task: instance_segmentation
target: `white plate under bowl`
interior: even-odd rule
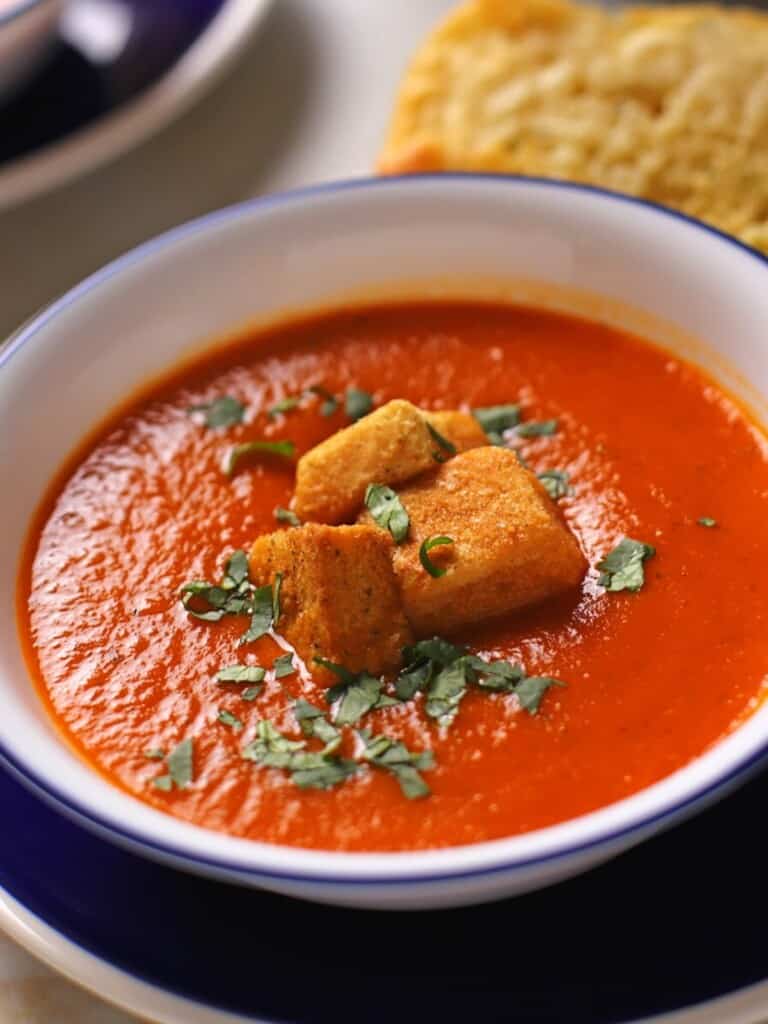
[[[23,329],[0,356],[0,464],[13,486],[5,489],[0,553],[0,757],[25,781],[75,819],[139,853],[210,876],[326,902],[363,907],[437,907],[491,900],[541,887],[599,863],[702,808],[742,782],[765,761],[768,744],[768,706],[764,706],[729,736],[687,766],[640,793],[592,813],[533,833],[474,845],[405,854],[316,852],[249,841],[206,830],[170,817],[112,787],[64,747],[29,683],[15,631],[13,583],[29,518],[53,473],[84,434],[141,383],[245,322],[361,296],[502,296],[582,313],[626,326],[705,364],[762,412],[768,389],[768,260],[712,229],[641,201],[571,184],[487,176],[445,175],[351,182],[243,204],[187,225],[137,249],[75,288]]]

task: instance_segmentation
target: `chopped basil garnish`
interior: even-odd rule
[[[338,399],[326,389],[318,384],[309,388],[308,392],[318,396],[324,399],[320,407],[320,414],[326,418],[334,414],[339,405]]]
[[[368,392],[355,388],[351,388],[346,392],[345,403],[345,410],[348,417],[354,421],[358,420],[370,413],[373,407],[373,398]]]
[[[383,735],[374,735],[370,729],[358,730],[358,735],[364,746],[361,757],[373,765],[389,772],[397,779],[404,795],[410,800],[430,796],[431,790],[419,773],[434,768],[435,764],[431,750],[412,754],[402,742]]]
[[[392,699],[382,694],[383,681],[367,672],[354,673],[341,666],[321,658],[314,658],[315,662],[337,675],[340,679],[339,683],[329,688],[325,695],[327,703],[334,706],[334,724],[339,725],[350,725],[356,723],[369,711],[392,703]]]
[[[145,751],[143,756],[147,759],[152,760],[164,760],[165,756],[165,750],[158,748],[153,748]]]
[[[198,404],[190,407],[189,413],[204,412],[204,422],[205,426],[212,429],[231,426],[243,422],[245,407],[240,401],[228,395],[216,399],[209,403]]]
[[[598,583],[609,591],[614,592],[625,590],[636,592],[640,590],[644,582],[644,561],[655,555],[655,548],[645,543],[624,537],[616,547],[596,565],[601,572]]]
[[[558,422],[555,418],[543,421],[529,421],[518,425],[516,429],[516,433],[518,437],[528,438],[553,435],[557,430]]]
[[[260,691],[260,686],[251,686],[242,691],[241,698],[247,702],[251,702],[256,699]]]
[[[405,540],[409,532],[410,522],[408,514],[395,491],[383,484],[372,483],[368,485],[365,495],[364,502],[376,524],[383,529],[388,529],[397,545]]]
[[[227,615],[246,614],[250,612],[252,586],[248,579],[248,560],[245,551],[237,550],[229,558],[225,566],[224,576],[219,584],[214,584],[201,580],[190,581],[181,588],[180,597],[184,609],[192,616],[203,621],[215,622]],[[206,608],[200,609],[199,604],[206,604]]]
[[[298,407],[301,399],[297,396],[289,396],[280,400],[271,407],[268,411],[268,416],[272,419],[276,419],[279,415],[292,410]]]
[[[273,588],[270,584],[254,589],[252,594],[251,605],[251,622],[249,628],[240,640],[240,645],[257,640],[268,633],[273,624],[274,612],[274,605]]]
[[[325,744],[323,754],[331,754],[341,745],[342,733],[326,719],[322,710],[303,699],[298,699],[293,706],[294,714],[305,736],[316,738]]]
[[[447,568],[436,566],[430,559],[428,553],[435,547],[455,544],[453,538],[446,536],[437,536],[426,538],[421,545],[419,551],[419,556],[422,567],[433,577],[440,578],[446,574]]]
[[[243,749],[242,757],[264,767],[270,767],[288,770],[294,783],[301,788],[328,788],[346,780],[358,770],[355,762],[333,756],[325,752],[309,752],[305,750],[306,741],[293,741],[283,736],[269,720],[262,720],[257,723],[257,737]]]
[[[276,680],[293,674],[297,671],[293,663],[293,656],[290,652],[277,657],[273,663],[273,668]]]
[[[193,740],[188,738],[177,745],[166,758],[167,775],[162,776],[153,780],[153,784],[156,788],[169,792],[174,786],[179,789],[185,789],[193,780]]]
[[[443,452],[447,455],[455,455],[457,451],[455,445],[438,432],[436,428],[428,421],[426,421],[428,430],[432,438]],[[435,458],[439,461],[444,461],[444,456],[439,453],[435,453]]]
[[[539,480],[545,488],[552,499],[557,500],[565,496],[569,493],[569,475],[567,472],[558,470],[546,470],[537,474]]]
[[[242,721],[226,709],[219,709],[217,719],[221,723],[231,728],[235,731],[240,731],[243,727]]]
[[[513,691],[517,698],[521,707],[532,715],[537,715],[543,696],[551,686],[565,687],[562,681],[549,677],[530,676],[524,678],[514,687]]]
[[[273,626],[275,627],[279,624],[281,613],[280,596],[283,578],[283,574],[278,571],[275,575],[272,591]]]
[[[227,476],[232,476],[241,460],[245,457],[253,455],[279,456],[285,458],[292,458],[295,453],[295,444],[289,440],[280,440],[278,441],[250,441],[235,445],[230,450],[225,460],[224,471]]]
[[[697,520],[697,524],[703,527],[709,528],[713,528],[718,525],[717,520],[711,517],[707,516],[702,516]]]
[[[517,426],[520,420],[520,404],[512,403],[501,405],[473,409],[472,413],[488,437],[491,443],[498,446],[503,445],[504,441],[503,435],[505,431]]]
[[[298,516],[291,510],[279,506],[274,509],[274,517],[280,522],[284,522],[294,527],[298,527],[302,525]]]
[[[217,673],[216,678],[217,682],[222,683],[237,683],[241,684],[262,682],[265,676],[265,669],[260,666],[253,666],[238,664],[233,664],[222,669]]]

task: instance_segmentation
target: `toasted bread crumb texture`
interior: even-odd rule
[[[622,191],[665,204],[702,219],[768,253],[768,15],[754,11],[705,5],[627,8],[616,13],[556,0],[469,0],[448,17],[421,46],[404,78],[379,166],[384,173],[436,170],[492,171],[562,178]]]

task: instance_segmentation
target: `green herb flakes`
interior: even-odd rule
[[[376,524],[381,528],[389,530],[396,544],[402,543],[407,537],[410,526],[409,517],[396,492],[387,486],[382,484],[373,483],[368,485],[365,495],[364,502]]]
[[[255,700],[258,695],[260,691],[260,686],[249,686],[242,692],[241,697],[244,701],[251,702]]]
[[[308,392],[324,399],[320,407],[320,414],[324,417],[329,417],[335,413],[339,406],[339,402],[337,398],[325,388],[319,385],[309,387]]]
[[[707,528],[714,528],[718,525],[718,521],[713,518],[707,516],[703,516],[697,519],[697,525]]]
[[[296,669],[293,663],[293,656],[290,652],[277,657],[273,663],[273,669],[276,679],[284,678],[295,673]]]
[[[409,799],[416,799],[430,796],[431,790],[419,773],[434,768],[435,764],[431,750],[412,754],[402,742],[383,735],[375,735],[368,729],[358,730],[358,736],[364,746],[361,757],[373,765],[394,775],[398,782],[404,795]]]
[[[189,408],[189,413],[204,413],[204,425],[211,429],[228,427],[241,423],[244,417],[245,407],[241,402],[232,396],[226,395],[207,403],[195,405]]]
[[[227,455],[224,465],[224,471],[227,476],[232,476],[242,459],[254,455],[277,456],[288,459],[292,458],[295,453],[295,443],[289,440],[269,441],[257,440],[234,445]]]
[[[514,687],[513,691],[521,707],[533,716],[537,714],[543,697],[549,688],[554,686],[561,687],[566,686],[562,681],[549,677],[529,676],[524,678]]]
[[[457,451],[455,445],[446,438],[427,420],[426,422],[427,428],[432,438],[441,450],[441,452],[434,453],[434,456],[437,461],[445,461],[445,457],[455,455]]]
[[[216,676],[216,681],[222,683],[253,684],[263,682],[266,672],[262,666],[250,665],[234,664],[220,669]]]
[[[315,738],[325,744],[323,754],[329,754],[335,751],[341,744],[342,734],[332,723],[328,721],[321,709],[303,699],[298,699],[293,706],[294,714],[305,736]]]
[[[180,600],[185,610],[193,617],[203,621],[215,622],[227,615],[246,614],[250,612],[251,599],[250,595],[252,588],[248,578],[248,560],[245,551],[237,550],[230,555],[225,565],[223,578],[218,585],[201,580],[194,580],[181,587]]]
[[[327,704],[334,706],[334,724],[339,725],[350,725],[356,723],[368,712],[377,706],[382,695],[383,681],[366,672],[352,673],[344,667],[321,658],[314,658],[316,662],[335,674],[340,678],[340,682],[327,690],[326,697]]]
[[[291,510],[279,506],[274,509],[274,516],[277,521],[286,523],[293,527],[298,527],[302,525],[301,521],[297,515]]]
[[[638,592],[644,584],[644,562],[655,554],[655,548],[645,543],[624,537],[616,547],[597,564],[597,568],[602,571],[597,583],[611,592],[627,591]]]
[[[229,711],[225,709],[219,709],[217,717],[218,722],[231,728],[235,731],[241,731],[243,727],[243,722]]]
[[[264,767],[280,768],[289,771],[293,782],[300,788],[311,788],[326,789],[344,781],[358,770],[355,762],[336,757],[327,752],[309,752],[305,750],[306,741],[294,741],[284,737],[268,719],[257,722],[257,737],[243,749],[242,757]]]
[[[280,400],[271,407],[268,411],[268,415],[270,419],[275,419],[280,415],[293,410],[299,406],[301,399],[297,396],[289,396]]]
[[[370,413],[374,406],[373,398],[368,392],[355,388],[351,388],[346,392],[345,403],[345,410],[348,417],[355,422]]]
[[[546,470],[536,474],[539,480],[545,488],[552,500],[558,500],[568,494],[570,490],[569,483],[569,475],[567,472],[558,470]]]
[[[281,613],[280,596],[283,578],[283,574],[278,571],[275,575],[272,591],[272,597],[273,625],[275,628],[279,624]]]
[[[429,557],[429,551],[436,547],[455,544],[453,538],[446,536],[436,536],[425,539],[421,545],[419,551],[419,558],[422,566],[433,578],[439,578],[445,575],[447,571],[446,568],[435,565]]]
[[[520,404],[507,404],[473,409],[472,414],[478,422],[488,437],[490,442],[495,445],[500,446],[504,444],[504,432],[517,426],[520,420]]]
[[[519,424],[516,428],[517,437],[530,438],[553,435],[557,431],[558,423],[557,419],[550,419],[542,421],[530,421]]]
[[[257,640],[268,633],[273,624],[274,610],[273,588],[270,584],[254,589],[251,601],[251,624],[240,640],[241,645]]]
[[[151,780],[154,786],[162,791],[170,792],[174,786],[178,789],[185,789],[193,780],[194,775],[193,768],[193,740],[188,738],[177,745],[165,759],[167,774]]]

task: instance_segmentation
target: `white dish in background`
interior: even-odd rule
[[[355,854],[312,851],[252,842],[205,830],[163,814],[108,785],[64,746],[28,681],[15,630],[13,581],[31,511],[65,456],[94,425],[141,383],[249,319],[263,319],[364,294],[501,295],[582,313],[633,328],[707,365],[737,393],[746,394],[738,374],[750,379],[761,405],[768,394],[768,259],[709,228],[642,201],[565,183],[477,176],[445,176],[353,182],[242,204],[179,228],[118,260],[66,295],[24,328],[0,357],[0,459],[15,487],[6,495],[0,551],[0,699],[0,757],[39,792],[76,820],[138,853],[199,873],[325,902],[364,907],[432,907],[467,904],[528,891],[584,871],[694,812],[740,783],[765,760],[768,747],[768,705],[690,765],[634,796],[585,816],[540,831],[477,845],[405,854]],[[28,395],[47,394],[45,418]],[[681,332],[708,341],[710,348],[687,344]],[[77,379],[77,402],[65,383]]]
[[[33,74],[52,42],[63,4],[62,0],[6,0],[0,7],[0,103]]]
[[[210,21],[189,46],[180,50],[171,66],[130,99],[107,101],[103,113],[85,115],[74,129],[51,130],[52,139],[44,144],[33,146],[0,163],[0,211],[59,186],[123,154],[153,134],[192,105],[239,57],[260,25],[273,0],[224,0],[214,5],[217,9]],[[131,5],[111,5],[103,0],[67,0],[63,7],[60,31],[61,41],[76,49],[84,65],[90,60],[92,69],[109,68],[121,55],[110,52],[123,29],[130,29]],[[39,11],[62,7],[62,0],[20,0],[20,7],[34,7],[23,21]],[[2,58],[4,15],[0,12],[0,93],[4,77]],[[31,112],[58,118],[58,112],[37,107]],[[117,78],[132,78],[135,69],[120,69]],[[58,22],[58,10],[50,25],[51,35]],[[77,78],[71,85],[75,95],[81,86]],[[3,112],[8,120],[13,117],[13,106]],[[178,13],[183,16],[183,1]]]

